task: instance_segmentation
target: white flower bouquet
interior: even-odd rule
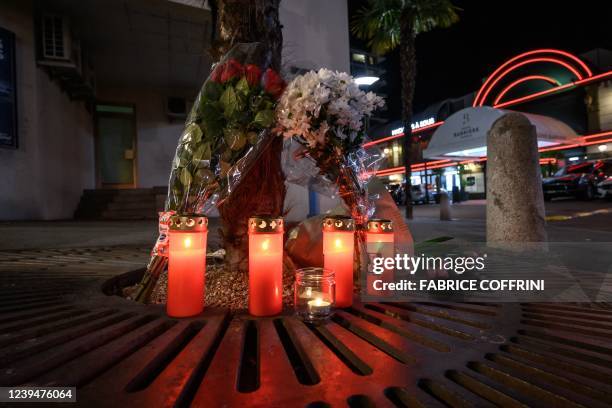
[[[335,184],[343,201],[358,224],[365,224],[370,208],[365,187],[368,177],[372,172],[371,164],[377,162],[361,147],[364,141],[367,122],[373,111],[384,106],[383,99],[371,92],[362,91],[349,74],[322,68],[318,72],[310,71],[293,79],[288,85],[276,108],[277,130],[284,136],[298,141],[304,148],[293,158],[297,160],[309,158],[316,164],[320,176]]]

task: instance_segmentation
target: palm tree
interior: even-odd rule
[[[406,180],[406,218],[413,218],[410,196],[411,190],[412,134],[411,129],[416,70],[416,58],[415,39],[418,34],[437,28],[449,27],[458,20],[457,9],[450,0],[368,0],[367,5],[360,9],[354,17],[351,23],[351,30],[357,37],[367,41],[368,46],[376,55],[383,55],[399,46],[400,58],[402,113],[402,119],[404,126],[403,152]]]

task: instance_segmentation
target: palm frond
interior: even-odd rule
[[[413,25],[415,34],[426,32],[436,28],[446,28],[457,22],[460,19],[457,13],[458,9],[454,6],[450,0],[414,0],[409,3],[413,4],[411,15],[413,19]]]
[[[436,28],[446,28],[458,21],[457,9],[450,0],[369,0],[367,5],[358,10],[351,22],[351,32],[360,39],[366,40],[371,51],[376,54],[385,54],[399,45],[401,37],[400,20],[404,12],[411,20],[410,25],[413,29],[413,35],[429,31]]]
[[[351,30],[358,38],[366,40],[369,48],[376,54],[384,54],[396,47],[399,43],[400,35],[400,27],[399,20],[401,12],[401,1],[397,0],[370,0],[367,6],[362,7],[355,15],[351,22]]]

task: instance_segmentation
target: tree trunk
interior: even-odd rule
[[[282,138],[276,138],[230,196],[220,208],[222,227],[221,233],[226,253],[226,265],[230,270],[244,272],[248,269],[248,250],[247,221],[250,216],[259,214],[282,215],[284,199],[286,192],[281,164]],[[279,20],[279,8],[280,0],[218,0],[217,5],[217,37],[213,43],[212,54],[217,60],[235,44],[241,42],[261,42],[268,48],[270,55],[270,67],[280,72],[282,43],[282,27]]]
[[[411,197],[411,181],[412,145],[413,145],[411,125],[412,121],[413,101],[415,85],[416,65],[415,33],[411,17],[408,11],[403,11],[400,20],[400,43],[399,47],[400,57],[401,85],[402,107],[402,119],[404,127],[403,148],[403,157],[406,182],[405,186],[406,206],[406,218],[413,219],[413,209]]]

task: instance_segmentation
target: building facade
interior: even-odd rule
[[[72,218],[84,190],[105,189],[156,189],[162,193],[167,185],[171,162],[184,121],[193,101],[213,62],[208,53],[213,27],[211,11],[206,0],[7,0],[0,4],[0,195],[0,220]],[[324,1],[283,0],[280,15],[284,35],[283,65],[288,73],[325,66],[344,71],[349,71],[348,18],[345,0]],[[308,189],[292,185],[287,201],[294,217],[303,217],[308,211]]]
[[[483,198],[485,193],[486,143],[478,149],[454,148],[443,154],[427,154],[433,138],[442,137],[442,125],[457,115],[470,117],[470,113],[481,108],[488,107],[498,110],[512,110],[566,125],[566,141],[539,143],[542,169],[544,176],[572,161],[607,158],[612,155],[612,52],[600,49],[577,56],[561,50],[541,49],[529,51],[511,58],[491,73],[480,89],[463,97],[445,100],[431,106],[423,112],[417,113],[411,127],[417,147],[412,158],[412,184],[423,184],[430,190],[459,188],[469,198]],[[389,184],[401,184],[404,179],[403,159],[401,142],[404,135],[401,121],[395,121],[372,132],[372,141],[367,146],[377,146],[388,155],[387,165],[377,173]],[[460,123],[454,130],[459,140],[467,134]],[[463,119],[463,126],[470,125]]]

